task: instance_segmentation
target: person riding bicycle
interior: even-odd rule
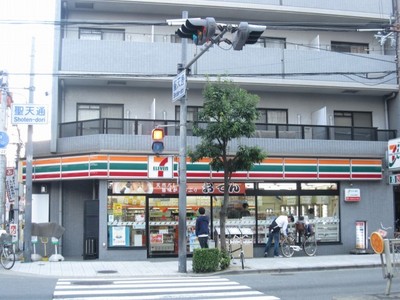
[[[273,220],[269,227],[269,234],[267,244],[266,242],[264,257],[268,257],[268,253],[269,249],[272,244],[272,241],[274,241],[274,257],[283,257],[279,255],[279,245],[280,233],[281,231],[284,236],[287,236],[287,227],[289,222],[294,222],[294,217],[291,215],[282,215]]]

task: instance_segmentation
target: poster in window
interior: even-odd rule
[[[112,228],[112,232],[111,236],[112,240],[112,246],[125,246],[127,245],[126,234],[126,227],[124,226],[117,226],[113,227],[110,228]]]

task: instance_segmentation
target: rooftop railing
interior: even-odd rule
[[[375,127],[328,126],[316,125],[278,124],[256,123],[256,130],[252,138],[296,139],[335,140],[379,141],[387,141],[397,137],[397,130],[382,130]],[[167,136],[179,136],[180,127],[179,120],[159,120],[137,119],[124,119],[102,118],[98,119],[63,123],[59,126],[59,134],[60,138],[91,135],[104,134],[137,135],[151,135],[151,131],[157,126],[163,127]],[[187,127],[187,136],[193,136],[193,122],[188,122]]]

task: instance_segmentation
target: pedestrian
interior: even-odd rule
[[[244,217],[251,216],[251,214],[249,210],[249,207],[248,203],[243,203],[242,208],[243,206],[243,209],[241,213],[241,217]]]
[[[268,228],[269,230],[269,234],[267,244],[266,242],[264,257],[268,257],[269,248],[271,247],[272,243],[273,240],[274,242],[274,257],[282,257],[279,253],[279,251],[280,231],[285,236],[287,236],[287,227],[289,222],[294,222],[294,217],[291,215],[280,215],[279,217],[275,218],[271,224]]]
[[[200,207],[198,211],[200,215],[200,216],[197,217],[196,222],[196,226],[195,231],[196,235],[198,238],[201,248],[208,248],[209,227],[209,217],[205,215],[205,209],[204,207]]]

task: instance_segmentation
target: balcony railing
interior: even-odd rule
[[[397,137],[397,130],[381,130],[374,127],[329,126],[313,125],[281,124],[276,124],[256,123],[257,129],[253,137],[258,138],[291,139],[339,140],[376,141],[387,141]],[[105,134],[134,135],[151,135],[151,131],[157,126],[162,126],[168,136],[179,136],[179,120],[159,120],[137,119],[125,119],[103,118],[83,121],[69,122],[60,124],[60,138],[78,136]],[[187,136],[193,136],[192,127],[194,122],[188,122],[187,127]]]

